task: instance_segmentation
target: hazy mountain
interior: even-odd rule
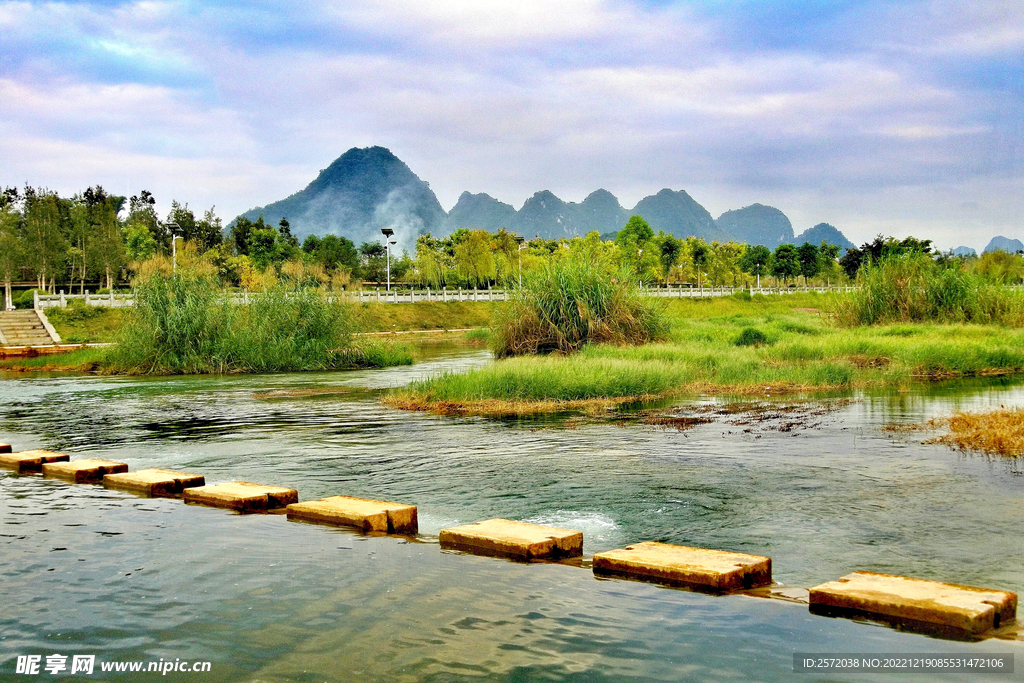
[[[304,189],[282,200],[250,210],[243,215],[253,221],[261,214],[267,222],[276,225],[282,217],[287,218],[293,232],[300,240],[310,234],[334,234],[347,237],[356,243],[382,240],[380,229],[387,227],[394,229],[401,247],[411,248],[419,234],[441,229],[446,215],[428,184],[417,177],[407,165],[383,147],[352,148],[327,167]]]
[[[718,228],[737,241],[753,245],[763,245],[773,249],[781,244],[794,244],[794,233],[791,223],[784,213],[775,208],[759,204],[754,204],[743,208],[725,212],[715,222]]]
[[[501,202],[485,193],[475,194],[463,192],[457,203],[448,214],[445,224],[443,234],[447,235],[459,228],[480,229],[496,232],[503,228],[510,228],[517,212],[513,206]]]
[[[582,203],[565,202],[549,191],[545,190],[535,193],[516,214],[511,224],[511,230],[529,239],[538,236],[547,239],[569,238],[584,235],[592,231],[605,232],[618,229],[625,225],[629,215],[610,192],[600,189],[590,194]]]
[[[1015,253],[1019,251],[1024,251],[1024,244],[1020,240],[1008,238],[1003,236],[995,236],[985,248],[983,253],[995,251],[1003,251],[1009,253]]]
[[[673,191],[666,188],[655,194],[641,200],[628,215],[641,215],[656,233],[660,230],[678,237],[697,236],[709,241],[715,240],[726,241],[731,237],[719,228],[708,211],[693,199],[684,191]]]
[[[581,235],[595,230],[601,233],[616,231],[624,227],[630,215],[620,204],[617,198],[610,191],[599,189],[587,196],[578,208],[578,219],[582,228]]]
[[[819,223],[794,238],[793,244],[800,245],[806,242],[819,245],[823,242],[841,247],[845,250],[855,248],[855,245],[840,231],[832,225],[825,223]]]
[[[964,246],[959,246],[951,250],[952,256],[977,256],[976,250],[970,247]]]

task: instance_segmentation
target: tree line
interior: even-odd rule
[[[0,279],[4,284],[4,303],[10,306],[12,283],[31,281],[41,290],[55,292],[58,284],[83,292],[89,282],[110,289],[127,280],[142,263],[168,258],[174,249],[216,271],[222,285],[261,289],[284,277],[308,285],[339,289],[385,283],[389,264],[385,244],[369,241],[358,246],[346,237],[310,235],[300,244],[286,218],[275,225],[239,216],[227,231],[212,207],[198,216],[188,205],[173,201],[166,217],[157,215],[155,197],[145,190],[129,198],[113,195],[97,185],[66,199],[45,188],[6,188],[0,195]],[[414,253],[390,254],[390,282],[403,286],[491,288],[511,285],[540,264],[583,252],[614,273],[626,272],[644,284],[706,286],[760,286],[765,278],[773,286],[794,283],[840,284],[851,281],[862,267],[904,253],[929,253],[942,265],[974,270],[992,279],[1014,284],[1024,280],[1024,258],[997,252],[973,259],[933,253],[930,241],[909,237],[901,240],[880,236],[841,255],[841,247],[824,243],[784,244],[775,248],[656,233],[641,216],[633,216],[611,241],[595,233],[560,240],[524,239],[503,229],[496,233],[462,228],[445,237],[418,236]]]

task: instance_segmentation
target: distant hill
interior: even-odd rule
[[[680,237],[694,236],[710,241],[736,241],[769,246],[794,242],[791,221],[778,209],[758,204],[724,213],[717,220],[684,190],[664,189],[639,201],[632,210],[626,210],[612,193],[604,189],[596,190],[579,203],[566,202],[546,189],[531,196],[519,210],[487,194],[463,192],[449,214],[445,212],[428,185],[386,147],[351,148],[323,170],[306,188],[284,199],[245,212],[242,216],[255,221],[261,214],[266,222],[273,225],[287,217],[293,234],[301,240],[310,234],[344,236],[356,243],[381,241],[380,228],[393,228],[401,248],[413,250],[416,237],[428,232],[441,237],[459,228],[482,229],[492,232],[505,228],[528,238],[539,236],[546,239],[573,238],[594,231],[612,238],[634,214],[644,217],[653,229]],[[821,223],[802,234],[800,239],[820,243],[822,239],[846,247],[853,246],[836,228]]]
[[[404,163],[384,147],[352,148],[328,166],[304,189],[284,199],[246,212],[242,215],[254,221],[262,214],[266,222],[276,225],[281,218],[288,218],[293,233],[301,240],[309,234],[333,234],[347,237],[357,243],[382,240],[380,228],[391,227],[404,247],[410,248],[417,235],[442,229],[446,215],[428,184],[417,177]]]
[[[964,246],[959,246],[951,250],[952,256],[977,256],[976,250],[970,247]]]
[[[480,229],[496,232],[503,228],[508,228],[516,215],[516,211],[514,207],[499,201],[486,193],[474,194],[463,192],[457,203],[451,210],[446,218],[443,233],[447,235],[459,228]]]
[[[655,232],[660,231],[679,237],[695,236],[710,241],[714,240],[725,241],[730,240],[730,235],[718,227],[710,213],[684,191],[673,191],[666,188],[654,195],[646,197],[639,202],[629,214],[642,216]]]
[[[754,204],[743,208],[724,212],[715,222],[718,228],[737,241],[755,245],[759,244],[773,249],[781,244],[794,244],[794,233],[791,223],[782,211],[776,208],[759,204]]]
[[[841,247],[844,250],[855,248],[855,245],[840,231],[832,225],[825,223],[819,223],[794,238],[793,244],[800,245],[808,242],[819,246],[823,241],[829,244]]]
[[[600,189],[590,194],[582,203],[565,202],[551,192],[546,190],[535,193],[516,214],[510,225],[512,231],[528,238],[539,236],[545,239],[556,239],[582,236],[592,231],[605,232],[623,227],[630,214],[623,209],[616,198],[606,190]]]
[[[983,253],[995,251],[1003,251],[1009,253],[1015,253],[1019,251],[1024,251],[1024,244],[1020,240],[1008,238],[1003,236],[995,236],[985,248]]]

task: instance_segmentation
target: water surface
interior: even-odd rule
[[[1024,404],[1024,390],[1015,383],[963,383],[910,392],[849,397],[764,421],[716,410],[727,400],[699,400],[682,408],[715,418],[686,430],[610,421],[455,418],[398,412],[378,405],[379,390],[438,372],[485,363],[486,352],[441,349],[416,367],[347,373],[185,378],[16,377],[0,380],[0,441],[128,462],[132,468],[163,467],[203,473],[211,483],[239,479],[296,487],[303,499],[342,494],[407,501],[419,505],[420,539],[373,537],[287,521],[278,515],[246,516],[34,477],[0,474],[0,680],[12,674],[17,654],[97,654],[100,659],[188,659],[214,662],[202,680],[287,681],[440,680],[893,680],[892,675],[820,676],[792,673],[792,652],[1021,652],[1016,642],[951,643],[862,623],[811,616],[805,606],[743,596],[714,597],[629,581],[596,579],[588,569],[560,564],[526,564],[440,552],[435,535],[445,526],[498,516],[582,529],[586,555],[645,539],[770,555],[776,581],[789,586],[811,586],[860,568],[1018,591],[1024,590],[1024,511],[1020,460],[968,455],[881,430],[890,421],[918,422],[959,409]]]

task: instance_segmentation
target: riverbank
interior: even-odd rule
[[[994,325],[940,324],[909,324],[848,328],[835,327],[822,312],[832,305],[827,297],[812,294],[798,297],[756,297],[748,301],[734,299],[671,302],[666,311],[671,323],[669,341],[637,347],[590,346],[571,356],[531,356],[501,360],[463,374],[447,374],[393,391],[383,400],[392,407],[449,414],[518,415],[576,409],[603,409],[623,404],[686,395],[731,395],[754,396],[828,392],[887,386],[906,389],[917,383],[959,377],[1009,375],[1024,372],[1024,330]]]

